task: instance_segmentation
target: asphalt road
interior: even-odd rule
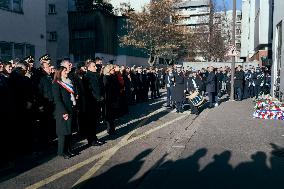
[[[75,188],[118,189],[137,188],[141,189],[182,188],[283,188],[284,168],[284,158],[281,153],[284,145],[284,125],[283,121],[259,120],[252,118],[253,104],[251,100],[247,100],[240,102],[226,102],[213,109],[206,109],[198,116],[191,115],[187,112],[178,114],[163,107],[166,99],[160,99],[137,105],[131,107],[131,113],[118,121],[118,133],[116,137],[110,137],[103,131],[98,135],[107,142],[104,146],[85,148],[86,141],[81,141],[76,144],[77,149],[81,151],[79,155],[67,160],[57,157],[52,153],[45,158],[34,159],[20,170],[1,179],[0,188],[7,189],[27,188],[31,189],[38,188],[58,189]]]

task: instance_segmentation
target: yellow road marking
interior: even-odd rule
[[[102,158],[100,162],[97,162],[101,164],[100,168],[103,164],[102,163],[106,162],[107,156],[108,157],[114,152],[115,152],[122,147],[128,145],[128,144],[133,142],[152,133],[169,125],[187,116],[189,114],[185,114],[175,119],[160,126],[154,128],[146,132],[145,133],[132,138],[129,141],[128,138],[138,129],[133,130],[132,132],[127,134],[121,141],[120,143],[113,147],[92,157],[72,166],[58,173],[40,181],[32,185],[25,188],[26,189],[36,189],[48,184],[68,174],[73,172],[90,163],[96,160]],[[88,173],[93,175],[94,173],[90,171],[87,171],[90,172]],[[91,170],[96,172],[95,168]],[[86,175],[84,178],[87,178],[87,172]],[[106,156],[106,158],[103,158],[102,157]],[[146,122],[148,119],[144,121]],[[81,179],[79,180],[84,180],[82,179]]]

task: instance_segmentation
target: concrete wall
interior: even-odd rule
[[[242,3],[242,26],[241,43],[241,57],[242,57],[246,58],[248,55],[248,50],[249,52],[248,46],[249,42],[248,38],[249,40],[249,9],[250,11],[249,1],[247,0],[243,0]]]
[[[231,63],[229,62],[184,62],[183,65],[185,69],[187,69],[191,67],[197,70],[199,70],[203,68],[208,68],[206,67],[212,66],[216,68],[228,66],[229,67],[231,67]],[[251,65],[255,67],[259,66],[257,62],[245,62],[243,63],[238,63],[234,64],[237,65],[235,66],[242,65],[244,69],[245,68]]]
[[[277,76],[277,71],[281,68],[277,67],[277,63],[278,61],[276,55],[277,40],[279,39],[277,35],[276,34],[277,30],[276,27],[282,20],[282,44],[281,55],[282,53],[281,61],[282,65],[281,66],[282,68],[280,72],[280,84],[281,82],[280,88],[280,92],[281,90],[284,94],[284,13],[283,9],[284,5],[284,1],[282,0],[274,0],[274,4],[273,29],[273,43],[272,47],[273,57],[272,78],[272,93],[274,96],[273,90],[274,90],[273,86],[275,82],[275,80]]]
[[[119,55],[117,56],[108,54],[100,53],[96,53],[96,56],[101,58],[103,59],[103,63],[108,63],[112,60],[114,64],[130,66],[136,65],[139,66],[148,66],[148,60],[147,58],[131,56],[123,55]]]
[[[0,41],[19,43],[27,43],[35,46],[35,55],[36,61],[42,55],[46,52],[46,21],[45,17],[46,13],[46,6],[45,1],[39,0],[23,0],[23,14],[16,13],[3,10],[0,9],[0,18],[1,22],[0,35]]]
[[[68,0],[47,0],[46,3],[46,31],[47,39],[46,37],[47,43],[47,51],[51,56],[53,62],[54,62],[59,59],[61,59],[65,57],[69,57],[69,38],[68,17],[68,4],[69,4]],[[55,4],[56,8],[56,14],[48,14],[49,4]],[[49,38],[49,32],[57,32],[57,41],[50,41]]]
[[[255,34],[254,30],[255,32],[255,23],[254,25],[255,17],[255,11],[256,13],[255,6],[255,1],[257,0],[250,0],[250,7],[249,14],[250,18],[249,27],[249,32],[248,49],[248,57],[249,57],[253,56],[255,47],[254,44]]]

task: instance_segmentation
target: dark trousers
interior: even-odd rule
[[[171,100],[172,96],[172,88],[171,87],[167,87],[167,106],[171,106],[172,104],[172,98]]]
[[[236,87],[235,89],[236,97],[238,100],[242,100],[243,90],[242,92],[243,89],[239,87]]]
[[[177,101],[176,104],[176,108],[178,112],[182,112],[183,111],[182,106],[183,102],[182,104],[182,101]]]
[[[208,92],[209,102],[209,107],[213,107],[213,104],[216,103],[216,97],[215,99],[216,93],[214,92]]]
[[[71,135],[59,135],[58,138],[58,150],[57,154],[60,155],[64,155],[66,153],[71,151]]]
[[[244,98],[249,98],[250,97],[249,88],[248,84],[245,84],[244,89],[243,99]]]
[[[259,94],[260,96],[261,90],[261,86],[257,85],[254,87],[254,93],[256,98],[258,98]]]

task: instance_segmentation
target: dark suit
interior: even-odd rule
[[[72,122],[72,118],[74,113],[73,108],[73,104],[71,100],[71,96],[69,92],[56,82],[54,83],[53,84],[52,89],[55,107],[54,115],[56,120],[56,133],[58,136],[58,155],[62,155],[66,153],[71,150],[71,137],[72,131],[71,133]],[[64,114],[68,114],[69,117],[68,120],[64,120],[63,117]]]
[[[108,133],[112,134],[115,130],[114,119],[118,117],[119,108],[119,100],[120,90],[118,81],[116,75],[106,75],[103,77],[103,81],[105,89],[105,118],[109,123],[108,129]]]
[[[54,110],[54,106],[52,88],[52,77],[45,73],[43,73],[42,76],[39,81],[38,88],[38,108],[39,106],[41,111],[39,114],[40,124],[41,126],[39,130],[38,129],[39,135],[39,139],[42,143],[46,145],[50,140],[54,139],[56,135],[55,130],[55,123],[53,115]]]
[[[244,79],[244,71],[242,70],[240,71],[236,71],[235,75],[234,86],[237,98],[239,99],[237,100],[242,100],[243,93]]]
[[[216,99],[215,101],[216,95],[216,77],[214,72],[212,71],[213,72],[209,72],[208,76],[205,83],[206,83],[206,92],[208,92],[209,102],[209,106],[212,107],[214,102],[215,103],[216,103]]]
[[[172,99],[172,95],[173,87],[174,81],[173,83],[174,77],[172,72],[171,76],[168,72],[165,76],[165,78],[164,83],[166,84],[167,94],[167,106],[172,106],[173,104]]]
[[[88,71],[84,76],[83,78],[83,82],[85,91],[86,103],[86,123],[87,123],[85,128],[82,128],[84,133],[87,138],[89,144],[98,139],[97,138],[96,133],[96,129],[98,125],[101,113],[101,108],[102,98],[104,95],[103,83],[101,79],[100,80],[100,75],[97,73],[92,72]]]
[[[177,110],[179,112],[183,111],[182,110],[182,103],[184,100],[184,76],[182,72],[179,73],[175,72],[173,73],[174,77],[174,82],[175,84],[173,88],[173,101],[175,101]]]

